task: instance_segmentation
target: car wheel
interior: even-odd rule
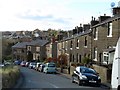
[[[72,75],[72,83],[76,82],[74,81],[74,77]]]
[[[82,85],[81,81],[78,76],[78,84],[79,86]]]
[[[120,84],[117,88],[117,90],[120,90]]]
[[[49,73],[47,72],[46,70],[45,74]]]

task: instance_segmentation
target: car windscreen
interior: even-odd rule
[[[48,67],[55,67],[55,64],[48,64]]]
[[[97,74],[95,70],[88,68],[82,68],[81,71],[82,73],[86,73]]]
[[[31,63],[31,65],[36,65],[36,63]]]

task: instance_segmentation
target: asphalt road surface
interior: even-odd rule
[[[71,79],[68,78],[60,74],[47,74],[36,71],[32,69],[30,69],[26,67],[21,67],[20,70],[21,68],[22,78],[23,78],[22,85],[18,88],[24,88],[28,89],[27,88],[35,90],[37,89],[41,90],[40,89],[42,90],[45,89],[49,90],[47,89],[51,90],[56,88],[60,88],[58,89],[62,88],[62,90],[65,89],[65,90],[69,89],[69,90],[73,89],[77,90],[75,89],[83,90],[81,89],[86,90],[109,90],[103,87],[86,86],[79,86],[78,84],[74,83],[71,82]]]

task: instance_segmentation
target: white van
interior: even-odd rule
[[[119,39],[116,46],[114,57],[112,69],[112,74],[111,81],[111,85],[113,90],[120,90],[120,37]]]

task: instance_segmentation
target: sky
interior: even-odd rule
[[[97,19],[101,14],[101,16],[105,14],[108,15],[112,15],[112,11],[111,4],[113,2],[115,3],[115,7],[118,6],[118,1],[120,1],[120,0],[0,0],[0,31],[22,31],[20,30],[27,31],[25,30],[31,31],[36,29],[45,30],[46,30],[50,28],[58,30],[58,29],[67,30],[71,30],[80,25],[80,23],[85,24],[86,24],[90,23],[92,15],[93,16]]]

